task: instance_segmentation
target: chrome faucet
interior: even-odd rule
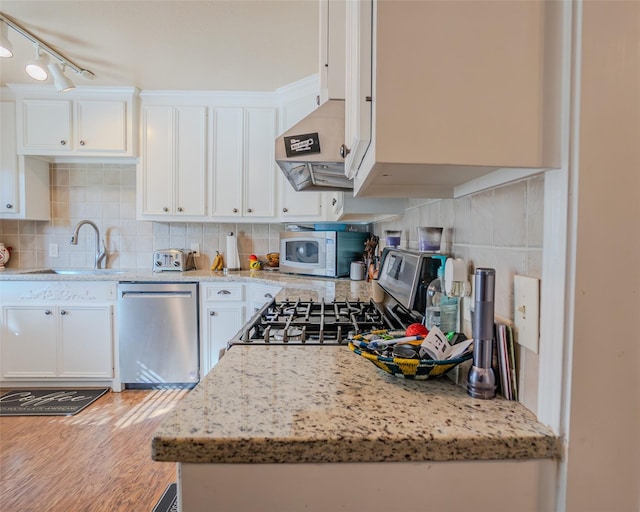
[[[95,230],[96,240],[96,252],[94,268],[96,269],[100,269],[102,260],[106,257],[106,253],[104,249],[101,252],[100,247],[100,238],[98,226],[93,222],[89,220],[82,220],[75,226],[73,234],[71,238],[70,244],[77,245],[78,239],[79,230],[84,224],[88,224]],[[103,248],[105,245],[103,240],[103,242]]]

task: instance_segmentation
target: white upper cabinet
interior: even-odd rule
[[[245,216],[260,217],[270,217],[275,215],[276,184],[275,175],[276,168],[275,159],[275,145],[276,111],[272,108],[247,108],[245,114],[246,118],[245,133],[245,171],[244,196]]]
[[[319,4],[320,36],[320,104],[329,99],[345,99],[345,30],[346,0],[320,0]]]
[[[98,152],[118,154],[119,153],[126,154],[128,149],[127,128],[127,100],[78,100],[75,105],[76,109],[75,113],[77,141],[77,151],[82,152]]]
[[[31,155],[100,156],[136,156],[136,149],[134,139],[134,89],[92,88],[84,88],[65,93],[64,98],[30,86],[13,86],[17,102],[17,150],[19,154]]]
[[[207,106],[186,106],[144,105],[142,117],[142,154],[138,185],[140,214],[142,218],[172,219],[177,218],[184,220],[197,219],[206,215],[207,153]]]
[[[278,216],[282,222],[297,222],[315,220],[324,220],[323,203],[326,196],[324,192],[312,191],[297,192],[285,177],[283,172],[276,166],[279,190]],[[295,91],[288,96],[283,103],[281,111],[279,132],[283,133],[317,108],[317,79],[307,79],[296,84]]]
[[[527,2],[419,2],[402,0],[391,2],[364,0],[347,4],[346,143],[351,152],[346,171],[354,180],[356,196],[417,197],[451,197],[455,187],[500,169],[525,169],[540,170],[559,166],[558,147],[561,21],[562,8],[557,3],[538,0]]]
[[[276,194],[276,182],[274,150],[276,114],[275,108],[267,107],[215,107],[213,111],[212,202],[211,216],[220,219],[232,217],[243,218],[273,218],[275,214]]]
[[[213,148],[213,165],[212,202],[211,215],[216,216],[241,216],[243,200],[242,194],[243,174],[243,140],[244,110],[240,107],[221,107],[213,110]]]
[[[18,156],[16,151],[15,110],[15,102],[1,101],[0,107],[0,219],[17,219],[50,220],[49,168],[48,163],[31,157]]]

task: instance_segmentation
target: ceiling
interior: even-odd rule
[[[79,86],[134,86],[143,90],[270,91],[318,72],[318,0],[220,0],[198,1],[187,0],[121,1],[93,0],[57,1],[1,0],[0,11],[81,67],[95,73],[94,80],[86,80],[67,69],[67,75]],[[34,45],[9,27],[8,35],[14,47],[14,58],[0,60],[0,83],[36,84],[24,71],[24,63],[35,56]]]

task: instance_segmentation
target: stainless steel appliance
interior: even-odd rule
[[[353,181],[345,176],[344,160],[346,156],[344,144],[345,114],[344,100],[329,100],[276,139],[275,148],[276,162],[295,191],[341,191],[353,189]]]
[[[369,237],[369,233],[363,232],[331,231],[289,231],[280,233],[280,268],[282,272],[331,277],[341,277],[349,275],[351,261],[362,260],[366,241]]]
[[[182,249],[163,249],[154,251],[152,269],[154,272],[169,271],[184,271],[191,270],[196,268],[195,263],[194,252]]]
[[[192,387],[199,381],[198,290],[198,283],[160,283],[133,282],[118,284],[118,323],[120,378],[126,388],[149,388],[171,386]]]
[[[395,327],[383,314],[373,301],[363,302],[356,300],[335,301],[330,303],[313,301],[287,300],[280,302],[274,300],[263,307],[237,335],[228,345],[231,346],[240,344],[261,345],[346,345],[350,334],[385,328]]]
[[[445,256],[406,250],[385,248],[382,257],[382,261],[378,281],[380,287],[386,291],[382,306],[387,315],[395,318],[398,323],[405,323],[411,318],[419,318],[421,323],[424,318],[426,303],[426,291],[430,282],[437,278],[437,271]]]
[[[404,329],[412,323],[421,323],[424,317],[424,297],[419,296],[436,274],[440,261],[429,255],[399,250],[385,250],[381,271],[386,275],[378,281],[386,293],[382,302],[351,300],[336,300],[332,302],[289,300],[279,302],[273,301],[263,307],[235,337],[228,345],[229,349],[237,345],[263,346],[268,345],[320,345],[324,346],[347,345],[350,335],[378,329]]]

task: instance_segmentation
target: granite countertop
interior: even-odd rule
[[[153,460],[192,463],[294,463],[432,461],[554,458],[560,455],[559,439],[520,403],[503,399],[481,400],[470,398],[464,389],[445,377],[431,381],[410,381],[386,374],[343,346],[319,347],[282,346],[260,347],[234,346],[217,365],[173,410],[155,433],[152,442]]]
[[[269,286],[277,286],[282,288],[276,297],[279,302],[286,299],[317,300],[323,299],[328,302],[335,300],[356,299],[368,301],[371,296],[371,283],[364,281],[352,281],[348,278],[327,278],[295,275],[265,270],[253,271],[247,270],[223,272],[214,272],[207,270],[197,270],[182,272],[155,272],[145,269],[112,269],[86,273],[68,274],[39,273],[45,269],[6,269],[0,273],[0,281],[104,281],[127,282],[133,281],[156,282],[223,282],[233,282],[263,284]]]

